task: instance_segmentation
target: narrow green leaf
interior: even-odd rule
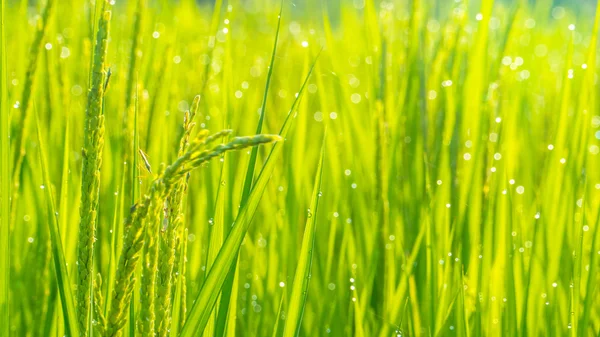
[[[268,93],[272,75],[279,36],[281,21],[281,17],[283,6],[283,0],[282,0],[278,17],[278,21],[276,30],[275,39],[272,50],[270,64],[268,70],[266,82],[263,97],[259,120],[257,125],[256,134],[262,133],[262,128],[265,116]],[[251,155],[246,174],[241,204],[244,205],[249,197],[250,192],[252,188],[254,173],[257,157],[258,147],[254,147],[251,152]]]
[[[231,300],[231,305],[229,306],[229,310],[226,315],[226,321],[225,334],[222,336],[229,337],[236,337],[236,327],[237,311],[238,303],[237,301],[239,293],[239,276],[240,270],[236,267],[233,280],[233,284],[231,288],[230,296]]]
[[[281,333],[280,330],[281,329],[279,325],[281,318],[282,320],[282,315],[284,306],[284,302],[286,291],[285,293],[285,289],[282,293],[279,304],[277,314],[275,320],[275,325],[273,328],[272,337],[277,337]]]
[[[61,189],[59,203],[59,209],[60,213],[65,215],[59,219],[59,224],[61,231],[61,237],[65,238],[67,237],[68,217],[66,216],[69,208],[69,170],[70,172],[69,163],[69,157],[70,149],[69,145],[70,139],[69,135],[70,131],[70,119],[68,113],[65,117],[65,131],[63,154],[63,167],[62,174]]]
[[[126,177],[126,167],[124,167],[121,179],[120,189],[119,189],[115,198],[115,207],[113,215],[113,219],[110,232],[110,248],[108,268],[108,275],[106,285],[104,316],[107,316],[112,300],[113,283],[115,276],[117,255],[122,245],[122,234],[124,231],[123,225],[118,222],[122,217],[122,210],[124,202],[124,197],[125,193],[123,193],[125,187]]]
[[[206,264],[206,271],[209,272],[216,257],[223,244],[225,222],[224,224],[225,216],[225,189],[223,184],[219,183],[217,190],[217,194],[215,204],[214,217],[210,220],[210,233],[208,253]],[[205,336],[210,337],[215,335],[215,331],[219,312],[217,305],[217,310],[214,310],[204,333]],[[226,165],[221,162],[221,170],[219,182],[222,182],[226,174]]]
[[[237,264],[237,259],[236,257],[228,273],[224,284],[223,295],[220,302],[221,309],[217,315],[216,330],[216,336],[223,335],[225,328],[228,314],[227,311],[230,302],[233,284],[234,275]],[[271,57],[266,80],[259,120],[257,127],[256,134],[262,133],[262,126],[264,121],[266,108],[267,98],[273,70],[280,30],[283,5],[283,0],[280,3],[277,26],[275,34],[275,38],[272,50]],[[251,150],[251,154],[246,173],[244,185],[241,198],[240,207],[244,206],[252,189],[255,168],[257,157],[258,148],[256,147]]]
[[[139,78],[136,78],[136,90],[134,108],[134,132],[132,145],[132,158],[133,164],[131,167],[132,181],[130,194],[131,200],[130,204],[134,205],[139,198],[140,194],[139,173],[139,158],[136,154],[139,147],[139,128],[138,124],[139,110],[139,97],[140,93],[139,84]],[[130,303],[129,311],[130,311],[128,326],[129,336],[135,336],[135,324],[136,310],[135,303],[139,303],[139,292],[133,292],[133,299]],[[139,279],[140,267],[137,268],[135,280]]]
[[[201,290],[197,297],[184,325],[180,336],[188,337],[197,336],[197,332],[203,332],[217,299],[230,267],[238,253],[239,249],[250,224],[253,216],[274,168],[274,160],[281,152],[281,145],[274,145],[272,152],[256,182],[256,186],[251,193],[246,204],[243,206],[238,215],[231,231],[218,254]]]
[[[286,317],[283,336],[288,337],[298,336],[299,334],[306,301],[311,274],[312,261],[316,232],[316,220],[318,213],[319,200],[321,196],[321,186],[325,145],[325,136],[324,138],[319,161],[315,177],[315,181],[307,220],[304,232],[300,254],[298,263],[294,278],[292,291]]]
[[[34,108],[39,148],[39,156],[42,172],[44,188],[46,198],[48,217],[48,223],[52,248],[52,252],[58,289],[60,293],[66,336],[79,336],[73,296],[70,283],[59,227],[58,214],[51,189],[51,183],[47,167],[47,163],[45,153],[45,144],[42,139],[41,134],[38,115],[36,109]]]
[[[235,261],[240,247],[267,184],[274,169],[275,161],[281,153],[283,142],[279,142],[274,144],[272,149],[259,175],[246,203],[242,205],[239,213],[228,236],[225,241],[198,295],[179,336],[186,337],[196,336],[197,331],[203,332],[231,266]],[[296,108],[316,63],[317,56],[306,77],[279,134],[284,140],[291,126]]]
[[[5,26],[5,19],[4,15],[5,7],[5,1],[1,0],[0,5],[0,63],[0,157],[0,253],[0,321],[9,322],[9,293],[10,271],[10,248],[9,250],[10,221],[9,217],[10,211],[10,176],[10,155],[9,118],[7,106],[7,78],[6,55]],[[0,324],[0,336],[5,337],[9,337],[9,324]]]

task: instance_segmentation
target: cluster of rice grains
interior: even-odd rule
[[[231,130],[226,130],[210,135],[206,129],[202,129],[194,136],[193,131],[196,124],[193,120],[199,108],[200,96],[195,97],[191,109],[184,113],[184,122],[177,160],[165,168],[153,180],[147,194],[132,206],[124,225],[125,235],[110,296],[110,308],[105,314],[105,303],[101,292],[102,278],[98,272],[94,282],[93,254],[96,231],[104,136],[105,129],[104,124],[105,115],[103,102],[110,75],[106,60],[111,18],[111,4],[105,0],[98,22],[86,116],[85,140],[82,155],[83,159],[78,254],[77,318],[80,336],[88,336],[90,324],[102,336],[121,336],[124,327],[128,320],[128,309],[136,284],[136,269],[138,261],[142,260],[140,288],[140,312],[136,324],[136,332],[144,336],[167,336],[171,326],[171,300],[175,294],[173,285],[178,278],[177,265],[182,262],[186,255],[176,257],[182,243],[184,232],[181,225],[183,208],[182,203],[187,187],[190,172],[210,160],[221,156],[228,151],[237,150],[282,140],[279,135],[260,135],[245,137],[236,137],[228,141]],[[142,150],[138,149],[147,170],[152,173],[148,159]],[[94,304],[93,320],[91,319],[90,304],[93,300]],[[138,55],[133,55],[131,59],[136,60]]]

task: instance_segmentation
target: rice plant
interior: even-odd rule
[[[600,207],[600,115],[597,102],[600,11],[597,1],[525,0],[214,0],[96,0],[0,0],[0,336],[202,337],[265,336],[405,336],[600,336]]]

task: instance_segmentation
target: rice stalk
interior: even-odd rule
[[[131,298],[134,282],[133,276],[143,245],[143,234],[146,227],[146,220],[148,216],[160,216],[165,199],[173,190],[176,186],[177,182],[195,168],[227,151],[236,150],[280,140],[280,136],[272,135],[259,135],[247,137],[236,137],[231,142],[213,147],[208,150],[204,149],[205,145],[216,138],[225,136],[231,132],[227,130],[216,134],[209,138],[206,137],[206,133],[201,133],[200,137],[191,142],[188,150],[165,170],[158,178],[154,180],[147,195],[140,201],[134,205],[125,225],[127,231],[117,269],[111,307],[108,318],[107,336],[120,336],[122,327],[126,324],[126,313],[125,309]]]
[[[181,232],[180,228],[184,218],[183,209],[183,201],[187,188],[188,176],[179,180],[176,184],[171,194],[167,197],[166,204],[167,214],[165,227],[159,232],[160,252],[160,261],[158,269],[158,287],[156,315],[157,317],[157,336],[162,337],[167,336],[171,325],[171,295],[175,278],[174,272],[176,249],[176,241],[180,240]],[[178,156],[182,156],[185,152],[189,145],[189,140],[195,125],[194,119],[198,111],[200,100],[200,96],[196,96],[193,102],[190,110],[184,113],[183,133],[181,138],[178,152]]]
[[[99,19],[92,69],[91,86],[89,91],[86,112],[84,147],[82,151],[82,175],[79,234],[77,252],[78,285],[77,292],[78,323],[82,336],[88,336],[88,331],[90,316],[90,301],[93,279],[93,257],[99,193],[100,173],[104,140],[104,120],[103,109],[104,91],[107,77],[106,68],[106,59],[111,16],[110,5],[106,0],[102,8],[102,13]]]
[[[143,241],[144,243],[144,249],[141,280],[141,286],[140,321],[137,327],[141,336],[155,336],[155,288],[158,258],[158,238],[164,205],[164,201],[160,197],[164,192],[165,184],[159,184],[156,188],[156,198],[152,198],[146,219],[144,222],[145,232]]]
[[[96,274],[96,279],[94,283],[94,314],[95,319],[92,324],[94,328],[100,336],[104,336],[106,331],[106,320],[103,309],[105,305],[104,300],[101,289],[102,289],[102,278],[100,273]]]

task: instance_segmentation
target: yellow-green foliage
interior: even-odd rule
[[[455,0],[122,0],[1,0],[0,139],[0,336],[118,336],[157,335],[161,337],[306,336],[358,337],[419,336],[598,336],[600,329],[600,229],[600,113],[598,109],[598,34],[600,15],[593,0]]]

